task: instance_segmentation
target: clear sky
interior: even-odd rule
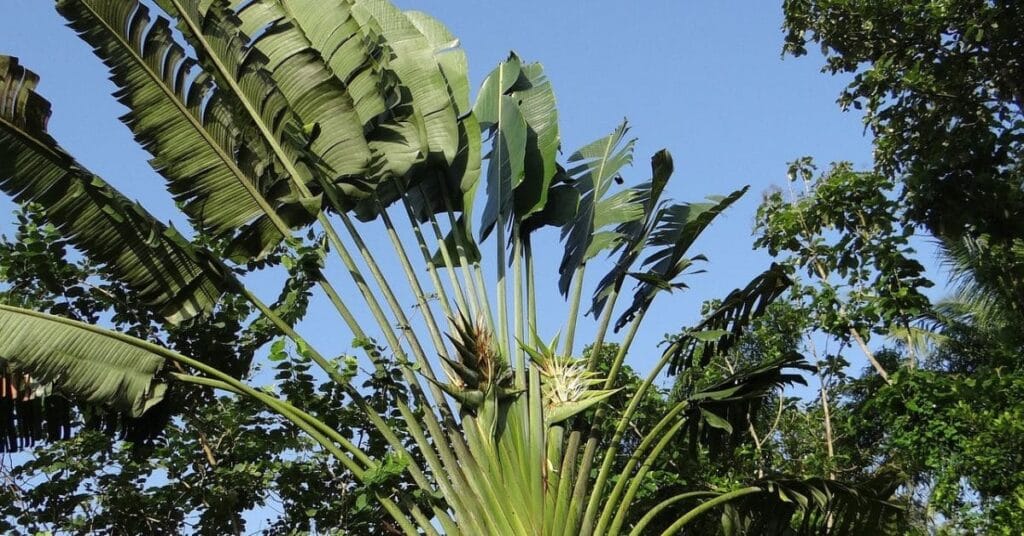
[[[678,200],[696,200],[751,184],[751,192],[714,225],[695,248],[710,257],[709,272],[689,279],[694,290],[659,299],[634,352],[634,363],[648,363],[661,336],[695,320],[701,301],[726,294],[768,266],[768,255],[750,249],[753,215],[762,193],[773,185],[783,185],[786,163],[802,155],[812,155],[821,163],[848,159],[860,168],[870,166],[870,144],[857,114],[842,113],[834,102],[845,81],[819,73],[820,56],[781,59],[781,9],[779,1],[699,2],[688,0],[651,0],[640,2],[522,0],[504,3],[462,0],[400,0],[401,8],[424,10],[448,24],[468,52],[474,86],[512,49],[528,61],[542,61],[557,93],[564,153],[611,131],[626,116],[639,140],[634,167],[625,173],[628,182],[641,182],[649,178],[649,156],[664,147],[673,153],[677,171],[666,195]],[[42,76],[41,93],[53,103],[52,134],[83,163],[163,219],[177,218],[170,199],[126,128],[115,119],[125,110],[113,100],[105,69],[55,12],[51,2],[39,0],[5,0],[4,16],[0,20],[0,53],[16,56]],[[561,254],[553,232],[537,240],[548,245],[538,247],[542,326],[561,326],[565,308],[555,298],[555,269]],[[334,315],[319,303],[303,326],[313,339],[331,346],[348,337],[335,331]],[[11,233],[10,218],[0,218],[0,230]],[[0,210],[9,214],[10,203],[4,200]],[[275,289],[261,289],[271,299]],[[593,329],[584,325],[581,337]],[[541,335],[553,335],[553,327]]]

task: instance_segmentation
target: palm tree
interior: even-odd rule
[[[330,380],[347,392],[391,451],[377,460],[316,416],[207,363],[124,333],[12,306],[0,306],[0,354],[8,368],[85,403],[103,404],[140,417],[179,382],[217,389],[258,401],[310,436],[359,480],[406,534],[641,534],[657,515],[670,515],[665,533],[676,533],[704,513],[732,503],[732,528],[755,527],[766,514],[785,526],[796,515],[807,531],[876,526],[896,510],[884,498],[828,482],[761,481],[739,489],[691,491],[652,506],[635,526],[624,526],[640,484],[658,458],[685,429],[728,426],[727,417],[801,377],[795,371],[808,366],[797,356],[737,374],[676,404],[634,450],[624,470],[611,475],[616,448],[640,401],[661,372],[728,348],[748,321],[783,291],[789,280],[774,266],[668,346],[622,414],[608,415],[602,407],[654,297],[685,285],[678,280],[703,258],[688,252],[700,233],[747,189],[700,203],[674,203],[661,198],[674,167],[667,151],[654,154],[649,182],[616,190],[620,171],[633,160],[627,124],[558,161],[560,146],[554,92],[541,67],[512,55],[488,76],[471,104],[466,56],[446,27],[424,13],[400,11],[385,0],[155,0],[167,19],[136,0],[57,0],[57,9],[109,68],[129,126],[198,235],[222,246],[223,255],[188,240],[75,161],[45,130],[50,106],[35,90],[37,77],[11,57],[0,56],[0,187],[17,201],[38,203],[67,238],[171,325],[211,313],[225,295],[243,297]],[[313,270],[319,287],[373,365],[378,340],[396,359],[412,401],[393,400],[401,420],[384,420],[337,365],[305,340],[276,306],[263,303],[236,274],[234,266],[259,261],[293,243],[291,237],[309,226],[319,232],[356,287],[356,296],[343,296],[321,270]],[[550,344],[540,339],[532,237],[545,226],[560,227],[566,248],[559,267],[559,289],[568,301],[567,323]],[[586,274],[602,251],[616,257],[586,309],[598,322],[593,347],[600,348],[610,330],[626,330],[607,377],[598,377],[593,360],[573,358]],[[361,230],[369,221],[384,229],[423,322],[411,322]],[[488,283],[480,245],[492,238],[494,278]],[[637,281],[631,300],[616,318],[617,304],[628,280]],[[417,490],[392,486],[396,473],[408,473]],[[415,490],[437,498],[428,505],[409,499]],[[481,178],[486,195],[482,211],[474,214]],[[600,437],[604,418],[616,423],[610,437]],[[793,507],[768,512],[763,506],[781,501]],[[179,368],[160,372],[167,361]],[[411,231],[412,245],[399,238]]]

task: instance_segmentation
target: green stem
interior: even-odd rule
[[[467,523],[474,521],[474,516],[470,515],[471,511],[464,505],[463,501],[472,499],[465,482],[461,477],[461,468],[455,463],[454,459],[442,461],[419,425],[416,415],[408,408],[403,405],[399,408],[410,434],[418,445],[421,452],[434,473],[434,479],[437,483],[446,500],[458,516],[463,513]],[[470,530],[470,525],[463,527]]]
[[[403,194],[403,204],[423,259],[440,302],[443,314],[449,322],[455,317],[450,305],[450,300],[447,292],[439,276],[420,224],[407,198]],[[465,297],[455,278],[450,254],[444,246],[443,237],[439,241],[441,254],[453,288],[456,304],[460,311],[468,311]]]
[[[627,353],[643,320],[646,311],[640,311],[634,318],[624,339],[620,345],[617,353],[612,363],[608,378],[605,379],[604,389],[611,389]],[[593,526],[594,519],[597,513],[597,508],[609,475],[610,467],[606,451],[605,460],[593,487],[584,517],[583,525],[584,533],[588,533]],[[584,461],[592,460],[596,454],[596,448],[598,440],[598,429],[605,416],[606,412],[603,407],[596,410],[584,455]],[[609,446],[609,450],[617,450],[617,442]],[[598,350],[594,349],[591,355],[595,355]]]
[[[445,181],[441,181],[442,196],[449,222],[450,231],[455,238],[456,250],[459,256],[461,273],[471,300],[469,301],[474,317],[483,314],[490,329],[494,331],[494,325],[488,300],[486,287],[483,283],[482,279],[474,280],[471,274],[472,270],[468,261],[467,253],[473,238],[464,232],[469,229],[470,222],[464,212],[465,227],[459,224],[452,205],[450,195]],[[431,214],[430,219],[440,245],[443,253],[444,249],[444,237],[435,217]],[[479,265],[474,262],[474,267],[478,269]],[[460,288],[456,284],[454,288]]]
[[[507,290],[508,284],[506,273],[506,216],[502,214],[498,217],[496,237],[497,289],[496,288],[498,315],[498,338],[502,355],[511,362],[511,355],[509,342]],[[520,387],[522,384],[517,383]]]
[[[543,534],[554,534],[554,517],[557,507],[555,502],[561,477],[560,468],[547,465],[556,460],[564,461],[562,454],[565,437],[565,430],[563,426],[555,425],[547,428],[546,449],[546,454],[544,494],[545,503],[544,514]]]
[[[366,402],[361,393],[352,388],[347,379],[342,376],[336,367],[332,366],[316,349],[311,346],[285,322],[250,292],[244,288],[240,291],[252,303],[284,334],[296,343],[302,345],[307,348],[311,360],[327,373],[330,378],[343,388],[354,402],[394,449],[409,456],[406,452],[402,443],[389,425],[383,421],[374,409]],[[410,474],[417,483],[424,489],[430,489],[428,481],[422,471],[415,462],[410,462],[409,468]],[[415,379],[414,374],[405,366],[401,366],[402,372],[407,381],[411,378]],[[437,424],[431,421],[435,415],[431,412],[425,412],[427,424]],[[418,384],[414,385],[409,382],[414,393]],[[420,394],[421,400],[424,395]]]
[[[667,364],[679,343],[677,342],[666,350],[659,361],[649,373],[643,384],[635,392],[626,410],[619,419],[612,438],[606,451],[602,466],[595,484],[595,489],[588,505],[586,518],[584,520],[584,525],[588,525],[592,528],[597,506],[595,498],[599,499],[598,488],[603,489],[608,477],[621,440],[634,414],[658,375]],[[597,438],[596,429],[592,429],[584,457],[584,462],[589,471],[595,451],[590,449],[592,444],[596,446]],[[590,534],[589,529],[582,534]],[[585,463],[591,459],[591,464]]]
[[[448,357],[447,350],[431,309],[426,299],[421,285],[417,277],[391,219],[384,207],[380,206],[381,217],[404,272],[417,301],[417,305],[424,319],[433,342],[435,350],[441,356]],[[453,413],[444,394],[436,384],[436,377],[427,359],[424,355],[421,371],[430,382],[428,382],[433,395],[439,406],[439,409],[447,420],[454,422]],[[438,296],[440,300],[443,290],[437,280],[435,288],[440,289]]]
[[[563,349],[563,355],[572,357],[575,334],[582,294],[583,281],[585,273],[586,263],[581,263],[576,269],[573,276],[573,285],[571,293],[569,313],[567,319],[566,337]]]
[[[650,510],[638,521],[629,534],[629,536],[641,536],[643,531],[652,520],[669,506],[687,499],[705,496],[715,496],[720,495],[716,492],[706,491],[697,491],[695,492],[688,492],[677,495],[665,500],[658,504]]]
[[[526,263],[526,291],[528,322],[528,331],[533,334],[537,334],[537,310],[536,289],[534,265],[532,246],[530,235],[522,236]]]
[[[685,419],[674,419],[689,406],[688,402],[684,401],[671,410],[644,438],[641,444],[631,456],[626,466],[620,473],[620,480],[616,484],[606,503],[597,527],[595,534],[603,534],[614,505],[618,502],[618,508],[614,519],[608,531],[609,534],[617,534],[625,520],[626,514],[646,476],[655,461],[674,438],[679,431],[686,423]],[[658,443],[645,458],[636,474],[629,478],[628,476],[633,470],[654,439],[658,439]],[[629,486],[620,503],[619,498],[628,479]],[[674,421],[667,432],[663,432],[665,427]]]
[[[723,494],[715,498],[705,502],[691,510],[680,518],[663,532],[661,536],[669,536],[678,532],[686,525],[702,514],[720,505],[724,504],[741,497],[764,491],[758,487],[751,486]]]
[[[526,389],[526,367],[525,352],[521,346],[526,340],[524,331],[525,325],[523,302],[523,257],[522,242],[519,236],[519,228],[518,224],[513,224],[513,315],[514,331],[516,339],[514,354],[515,378],[517,388]]]
[[[590,474],[599,439],[596,428],[591,427],[588,438],[576,477],[569,513],[574,522],[580,519],[582,503],[587,496]],[[618,284],[616,284],[605,302],[594,343],[591,346],[591,352],[587,359],[587,370],[593,372],[597,367],[597,357],[600,353],[608,326],[610,322],[618,295]],[[598,498],[596,493],[591,493],[591,499],[588,503],[586,514],[582,519],[581,530],[580,534],[589,535],[593,527],[593,517],[596,513],[596,506],[590,506]],[[579,430],[572,433],[579,434]]]
[[[336,431],[306,412],[283,400],[277,399],[256,389],[249,393],[236,385],[220,380],[179,373],[172,373],[173,377],[177,380],[231,392],[240,395],[252,396],[269,407],[280,408],[291,415],[301,419],[322,434],[339,444],[360,462],[368,468],[376,464],[362,450]],[[348,456],[340,461],[359,478],[363,469],[348,463]]]
[[[570,498],[570,491],[573,487],[575,476],[574,470],[576,466],[577,456],[579,450],[581,436],[578,431],[573,431],[570,435],[565,447],[559,472],[560,474],[556,496],[552,531],[551,534],[572,534],[571,529],[574,524],[569,522],[570,516],[568,510],[571,503]]]

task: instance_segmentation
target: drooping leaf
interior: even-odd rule
[[[692,453],[697,453],[697,442],[704,446],[710,454],[720,456],[729,452],[738,445],[740,439],[738,434],[743,432],[762,404],[763,399],[791,385],[806,385],[806,381],[799,371],[814,372],[815,368],[804,360],[799,354],[793,353],[781,359],[758,366],[739,370],[718,383],[701,388],[699,391],[681,394],[689,403],[689,420],[686,425],[691,442],[689,446]]]
[[[343,24],[351,16],[344,3],[279,2],[275,0],[265,0],[247,5],[240,13],[240,31],[254,32],[248,28],[264,28],[250,46],[266,56],[265,68],[291,110],[302,124],[317,124],[321,133],[310,145],[310,151],[329,169],[330,177],[347,197],[370,196],[373,185],[363,178],[369,167],[371,152],[364,130],[364,120],[374,119],[362,117],[357,110],[354,98],[343,81],[330,70],[304,30],[316,20],[328,20],[339,25],[334,30],[352,33],[347,37],[357,44],[361,43],[358,24]],[[203,17],[209,21],[215,20],[216,9],[212,9]],[[240,48],[232,54],[245,56],[245,50]],[[225,50],[219,55],[224,56],[233,53]],[[247,99],[253,101],[251,96],[243,95]],[[352,53],[360,53],[357,47]]]
[[[12,370],[29,375],[40,384],[52,383],[54,389],[87,403],[106,405],[137,417],[161,400],[167,385],[155,382],[154,378],[165,360],[146,348],[147,343],[82,323],[15,307],[0,305],[0,357]]]
[[[641,265],[652,274],[657,274],[665,283],[671,283],[697,260],[703,260],[702,256],[687,257],[690,247],[714,219],[745,194],[749,187],[745,187],[725,197],[714,199],[710,203],[676,204],[660,210],[655,224],[646,239],[648,247],[659,248],[644,260]],[[656,294],[665,288],[656,284],[642,283],[637,289],[632,303],[616,322],[615,329],[620,329],[633,319],[636,314],[649,306]]]
[[[235,278],[218,263],[210,253],[192,246],[174,228],[163,225],[141,207],[83,168],[68,155],[47,132],[46,126],[50,113],[49,103],[33,91],[38,79],[36,75],[20,66],[15,58],[0,56],[0,188],[20,203],[34,202],[45,206],[47,218],[74,244],[96,262],[103,264],[112,277],[125,283],[159,314],[173,324],[210,311],[223,292],[236,286]]]
[[[377,188],[377,207],[358,206],[359,218],[366,220],[375,217],[378,210],[405,196],[417,217],[424,221],[432,214],[444,213],[449,209],[461,213],[464,221],[471,222],[474,202],[480,179],[482,146],[480,126],[470,106],[469,95],[468,60],[456,37],[442,24],[434,18],[420,12],[412,11],[404,13],[432,47],[433,57],[441,71],[458,118],[459,144],[455,159],[449,164],[436,159],[426,162],[410,171],[403,181],[386,181]]]
[[[386,0],[355,0],[352,12],[361,25],[372,28],[377,31],[393,52],[389,64],[411,96],[411,101],[418,123],[424,126],[425,155],[429,158],[441,158],[447,164],[452,164],[459,149],[459,136],[456,110],[441,68],[434,56],[435,48],[404,13]]]
[[[773,263],[769,269],[756,277],[742,289],[735,289],[723,300],[720,306],[710,313],[695,326],[684,333],[681,340],[672,346],[673,355],[670,362],[669,373],[674,374],[692,365],[694,356],[699,352],[702,366],[715,355],[720,355],[733,346],[752,320],[764,313],[765,309],[787,289],[792,283],[781,265]],[[714,332],[718,336],[720,331],[726,331],[726,335],[714,337],[690,337],[686,333]]]
[[[0,363],[0,453],[16,452],[33,447],[37,442],[62,440],[71,437],[75,418],[70,401],[60,396],[54,396],[50,387],[38,384],[29,375],[10,371],[5,363]]]
[[[580,192],[574,185],[567,183],[568,177],[561,166],[557,166],[556,175],[548,192],[546,201],[542,210],[531,215],[522,222],[523,234],[529,234],[538,229],[545,226],[564,227],[570,224],[574,219],[579,211],[580,199]]]
[[[727,504],[722,518],[724,533],[728,536],[781,535],[815,535],[824,534],[848,536],[868,536],[879,534],[898,533],[905,516],[904,508],[892,501],[892,497],[900,481],[893,473],[884,470],[866,481],[852,484],[819,478],[800,480],[770,480],[758,483],[765,491]]]

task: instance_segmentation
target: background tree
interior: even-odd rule
[[[839,101],[842,107],[861,109],[875,138],[875,171],[896,185],[902,222],[923,226],[935,236],[946,260],[954,295],[939,303],[906,333],[918,332],[899,349],[901,355],[918,354],[921,370],[900,370],[892,388],[875,388],[864,382],[852,393],[863,415],[851,421],[854,431],[879,440],[894,463],[902,466],[920,492],[924,521],[935,524],[937,512],[948,520],[941,531],[977,531],[1012,534],[1021,531],[1020,519],[1006,513],[1019,509],[1019,488],[1013,479],[1020,474],[1013,452],[1019,450],[1019,433],[1003,424],[1019,412],[1014,392],[1021,361],[1014,333],[1021,301],[1022,229],[1020,225],[1022,132],[1022,10],[1019,3],[998,1],[898,2],[867,0],[816,1],[785,1],[786,53],[802,56],[810,44],[819,44],[827,58],[824,71],[854,75]],[[995,459],[1002,459],[999,476],[985,472]]]
[[[936,2],[925,0],[902,2],[887,0],[785,0],[786,54],[803,55],[809,43],[819,45],[826,56],[825,72],[853,74],[853,80],[839,98],[840,106],[865,110],[865,120],[875,137],[877,171],[904,185],[910,220],[924,224],[936,235],[951,238],[989,234],[1003,242],[1024,236],[1019,217],[1022,200],[1022,119],[1024,112],[1024,45],[1019,38],[1024,28],[1024,9],[1015,1],[952,0]]]

